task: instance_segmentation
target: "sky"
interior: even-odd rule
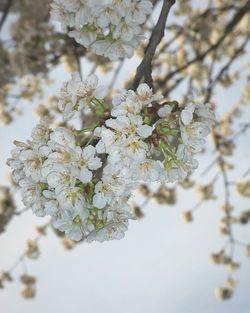
[[[116,241],[102,243],[80,244],[72,252],[65,251],[58,239],[52,232],[40,242],[41,256],[38,260],[27,262],[28,272],[38,278],[37,295],[35,299],[26,301],[19,296],[21,285],[18,281],[12,284],[8,284],[4,290],[0,290],[0,313],[51,313],[55,312],[66,313],[72,312],[91,313],[107,312],[112,313],[218,313],[250,313],[250,259],[245,259],[243,249],[237,247],[237,254],[242,262],[242,267],[236,274],[239,284],[232,299],[225,302],[218,302],[214,295],[214,289],[222,284],[226,277],[226,269],[209,263],[209,253],[218,251],[226,240],[217,233],[219,215],[219,207],[222,202],[221,195],[223,190],[219,188],[216,192],[221,201],[205,203],[196,213],[194,223],[186,224],[181,220],[181,211],[193,207],[197,199],[192,191],[180,192],[177,206],[158,206],[154,203],[149,203],[144,210],[146,216],[138,221],[132,221],[124,239]],[[27,238],[35,238],[34,226],[44,224],[45,220],[34,216],[30,211],[19,217],[13,219],[8,227],[8,231],[0,236],[0,269],[7,269],[24,250]],[[34,105],[23,103],[24,113],[13,124],[0,129],[0,183],[4,183],[9,170],[5,164],[14,140],[26,141],[37,120],[32,113]],[[249,166],[249,133],[240,138],[238,143],[241,147],[235,157],[240,165],[230,175],[241,175]],[[48,94],[58,94],[62,82],[69,78],[61,67],[54,70],[51,75],[56,81],[55,85],[48,90]],[[231,92],[220,91],[221,107],[225,107],[234,101],[236,92],[241,86],[240,81]],[[136,68],[137,60],[133,58],[123,69],[119,77],[117,88],[128,75],[128,69]],[[211,160],[211,154],[198,156],[200,166],[196,174],[197,178]],[[236,227],[237,234],[244,241],[250,242],[250,231],[242,227]],[[246,208],[250,203],[236,196],[233,204],[238,208]],[[82,63],[84,77],[90,71],[91,65]],[[21,271],[20,267],[13,273],[17,278]],[[249,122],[250,116],[249,110],[244,119]],[[109,78],[102,76],[101,82],[106,82]]]

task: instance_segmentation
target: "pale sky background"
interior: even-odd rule
[[[38,277],[38,291],[35,299],[26,301],[19,297],[19,292],[22,286],[18,280],[12,284],[8,284],[4,290],[0,290],[0,313],[50,313],[54,312],[67,313],[98,313],[102,312],[121,313],[250,313],[250,259],[244,258],[244,248],[236,248],[238,259],[243,261],[241,269],[235,273],[239,283],[233,298],[225,302],[218,302],[214,296],[214,287],[221,286],[227,275],[224,267],[215,266],[209,262],[209,253],[219,251],[226,239],[216,233],[220,214],[219,207],[223,202],[222,189],[217,189],[216,193],[221,199],[217,202],[207,202],[195,215],[195,223],[184,224],[180,218],[182,210],[191,208],[198,201],[193,191],[179,192],[177,206],[157,206],[153,203],[148,205],[145,210],[146,217],[139,221],[132,221],[124,239],[105,243],[81,244],[72,251],[68,252],[61,246],[57,237],[52,234],[41,240],[40,246],[42,254],[38,260],[28,262],[28,272]],[[18,218],[14,218],[8,227],[8,231],[0,236],[0,269],[7,269],[24,250],[26,238],[35,238],[34,225],[44,224],[45,220],[36,217],[29,211]],[[33,105],[23,103],[25,113],[9,126],[0,128],[0,183],[6,182],[6,176],[9,171],[5,163],[10,154],[13,139],[24,141],[30,137],[31,128],[36,124],[37,120],[32,113]],[[236,142],[241,146],[235,157],[239,166],[231,174],[232,179],[243,174],[250,165],[249,132]],[[236,100],[237,90],[243,86],[239,81],[231,92],[221,90],[220,94],[221,112]],[[53,71],[51,76],[56,80],[56,84],[48,90],[48,94],[58,94],[62,82],[69,78],[62,67]],[[117,85],[119,87],[136,66],[135,58],[124,66]],[[235,227],[238,239],[250,243],[250,231],[245,227]],[[211,160],[211,154],[199,156],[200,166],[196,174],[197,178]],[[249,202],[235,196],[233,202],[236,208],[249,208]],[[83,62],[83,75],[87,75],[91,66]],[[250,120],[250,111],[242,118],[245,122]],[[20,267],[13,273],[17,278],[21,271]],[[107,76],[102,77],[102,83],[107,83]],[[209,181],[209,174],[203,182]],[[173,97],[178,100],[180,94]]]

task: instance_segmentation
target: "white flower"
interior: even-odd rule
[[[81,3],[81,7],[76,11],[75,18],[75,25],[76,29],[80,29],[86,24],[88,24],[91,14],[92,13],[90,7],[89,9],[88,5],[84,5],[84,3]]]
[[[192,155],[192,151],[188,146],[181,144],[178,146],[177,155],[177,159],[181,161],[183,169],[188,173],[197,168],[198,166],[198,161],[193,158]]]
[[[102,164],[100,158],[96,157],[95,158],[96,150],[93,146],[90,145],[82,149],[78,146],[75,151],[76,155],[76,161],[74,165],[73,166],[73,172],[77,178],[84,183],[89,183],[92,179],[93,174],[92,174],[91,170],[96,170],[101,167]]]
[[[101,209],[105,207],[107,203],[108,204],[111,204],[114,200],[114,196],[115,194],[114,189],[117,188],[113,183],[112,180],[110,181],[105,181],[107,182],[100,181],[96,184],[95,189],[95,194],[93,198],[93,205],[98,208]]]
[[[125,134],[124,134],[121,132],[117,131],[113,131],[103,126],[95,129],[94,134],[96,136],[101,138],[101,140],[97,143],[96,148],[97,152],[100,153],[109,153],[111,148],[115,148],[114,147],[119,145],[119,143],[123,141],[125,138]]]
[[[159,180],[160,178],[160,174],[162,170],[158,162],[154,160],[148,159],[146,159],[146,160],[137,164],[132,165],[131,170],[133,179],[138,181],[149,182],[155,182]]]
[[[39,185],[30,179],[26,178],[23,178],[19,183],[19,184],[21,188],[22,199],[25,206],[32,209],[32,210],[37,216],[42,217],[46,215],[46,214],[44,210],[45,199],[42,195],[41,189]]]
[[[201,99],[197,99],[196,105],[195,112],[199,118],[201,118],[205,121],[206,121],[208,125],[212,126],[215,122],[215,114],[213,110],[212,109],[211,105],[209,103],[203,104],[201,101]]]
[[[114,107],[119,105],[123,103],[124,102],[126,102],[127,98],[131,98],[130,97],[133,99],[136,99],[136,95],[134,91],[132,90],[123,90],[119,92],[113,96],[112,103]]]
[[[121,133],[125,132],[126,134],[133,135],[137,134],[142,137],[145,138],[149,137],[152,133],[153,129],[153,127],[147,125],[143,125],[143,121],[141,116],[139,115],[128,114],[128,116],[119,116],[115,119],[111,119],[107,120],[105,124],[116,131]]]
[[[110,149],[108,157],[108,161],[112,164],[116,164],[116,166],[120,169],[124,166],[128,166],[133,162],[141,162],[145,160],[146,158],[147,153],[148,149],[148,146],[140,137],[136,136],[130,136],[130,137],[126,139],[117,146],[112,146]]]
[[[147,0],[141,0],[143,1],[137,0],[133,1],[132,0],[132,4],[131,11],[126,15],[126,19],[128,23],[132,21],[136,21],[140,24],[144,23],[146,19],[146,16],[150,14],[152,10],[153,7],[151,1]]]
[[[66,169],[62,167],[61,168],[57,168],[57,169],[50,172],[47,176],[47,182],[50,188],[54,188],[56,193],[58,194],[60,191],[71,187],[74,187],[76,183],[76,178],[71,172]]]
[[[102,242],[112,240],[119,240],[123,238],[128,228],[128,218],[126,214],[119,212],[112,214],[112,220],[108,222],[106,226],[98,230],[96,230],[92,232],[88,235],[87,240],[88,242],[97,241]]]
[[[143,141],[142,141],[140,137],[136,136],[131,136],[131,137],[127,139],[124,143],[124,148],[123,155],[130,159],[133,159],[137,161],[142,161],[146,159],[146,155],[148,148],[147,144]]]
[[[121,176],[119,176],[119,171],[115,165],[114,167],[110,164],[104,168],[104,171],[102,179],[102,180],[98,182],[95,186],[95,194],[93,198],[93,205],[98,208],[102,209],[103,208],[108,204],[110,205],[116,202],[118,203],[122,200],[120,200],[121,196],[126,197],[129,193],[129,187],[125,179]]]
[[[118,25],[121,19],[121,15],[119,11],[117,10],[115,6],[103,6],[105,7],[101,7],[98,12],[98,16],[96,22],[97,26],[102,27],[100,28],[105,28],[112,24],[114,25]]]
[[[49,144],[53,150],[54,149],[64,147],[76,148],[75,147],[75,138],[73,134],[70,130],[67,129],[62,127],[60,127],[51,132],[50,137]]]
[[[124,91],[121,93],[114,96],[112,101],[113,107],[111,114],[113,117],[117,117],[121,115],[133,114],[135,115],[140,113],[142,109],[142,103],[138,98],[138,97],[134,91],[130,90],[128,91]]]
[[[144,84],[140,84],[137,89],[137,94],[139,99],[143,105],[147,105],[153,102],[154,101],[158,101],[162,99],[163,98],[162,95],[158,94],[153,94],[152,90],[147,84],[143,83]]]
[[[72,79],[68,82],[64,84],[61,90],[61,96],[59,102],[59,109],[63,114],[65,118],[70,118],[74,116],[75,112],[82,110],[86,110],[90,109],[91,104],[94,99],[101,100],[106,96],[107,92],[107,88],[103,86],[98,86],[98,80],[97,76],[93,74],[87,77],[86,80],[82,81],[78,73],[72,74]]]
[[[88,206],[86,202],[82,193],[81,189],[77,187],[73,187],[69,188],[66,188],[60,191],[57,195],[57,199],[60,205],[60,207],[64,209],[64,210],[71,211],[71,212],[76,210],[85,208],[86,210],[88,207]]]
[[[76,147],[71,147],[63,145],[55,145],[53,150],[57,150],[52,152],[48,155],[48,159],[44,162],[42,172],[46,177],[48,175],[44,174],[48,166],[48,170],[52,170],[52,168],[54,168],[56,164],[65,166],[70,167],[76,159],[76,150],[78,149],[77,145]]]
[[[84,101],[90,101],[90,99],[95,98],[101,100],[106,96],[108,90],[107,87],[102,86],[98,86],[98,79],[96,75],[94,74],[91,75],[87,77],[87,78],[84,82],[84,87],[82,96],[85,97],[86,100]]]
[[[210,130],[210,129],[206,123],[198,122],[194,122],[183,127],[181,124],[181,136],[184,143],[192,148],[194,153],[200,152],[202,148],[205,143],[204,137],[205,137],[209,134]]]
[[[134,39],[129,42],[125,42],[118,40],[111,42],[111,43],[104,40],[95,42],[92,46],[93,50],[97,53],[98,52],[97,45],[102,45],[106,43],[106,48],[103,52],[103,56],[108,58],[113,61],[116,61],[126,56],[130,59],[133,55],[135,46],[136,46],[138,42],[135,37]],[[103,47],[98,47],[100,52],[100,48],[104,48],[104,45]]]
[[[58,213],[59,215],[60,209],[59,202],[57,201],[56,196],[54,192],[48,190],[44,190],[43,193],[44,199],[45,197],[44,212],[47,214],[53,217],[57,217]]]
[[[71,213],[72,212],[65,212],[60,216],[62,217],[53,220],[53,226],[61,231],[65,232],[66,236],[67,236],[72,240],[78,241],[82,239],[84,235],[84,230],[86,222],[86,218],[88,217],[88,211],[83,208],[78,208],[75,212]]]
[[[128,42],[133,40],[134,36],[140,34],[140,27],[136,25],[138,24],[132,22],[132,23],[129,24],[123,20],[114,28],[113,34],[113,38],[116,39],[120,39],[124,41],[124,42]]]
[[[112,104],[113,102],[112,116],[117,116],[121,115],[134,114],[134,115],[139,114],[144,106],[148,106],[149,105],[154,101],[158,101],[162,99],[162,96],[158,94],[153,94],[152,89],[146,84],[140,84],[138,88],[136,94],[135,92],[131,90],[127,91],[124,91],[120,94],[114,96]]]
[[[16,144],[16,148],[11,151],[11,154],[12,158],[7,159],[7,163],[13,170],[12,176],[15,182],[18,183],[21,179],[25,177],[24,168],[24,164],[19,158],[22,151],[30,149],[30,146],[27,144],[21,142],[15,141],[14,142],[15,146]]]
[[[39,144],[46,143],[47,143],[48,139],[49,139],[49,135],[50,131],[48,125],[48,120],[46,119],[41,119],[40,123],[32,130],[31,136],[33,140]]]
[[[23,168],[24,174],[28,177],[32,178],[35,181],[39,181],[41,174],[41,170],[43,163],[42,157],[41,156],[37,151],[29,149],[30,150],[24,150],[20,152],[19,158],[22,163],[23,161]]]

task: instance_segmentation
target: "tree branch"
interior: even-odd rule
[[[161,12],[157,23],[152,32],[147,48],[146,48],[144,57],[142,61],[138,67],[136,73],[131,89],[135,90],[138,86],[143,76],[145,78],[145,82],[151,87],[153,87],[152,72],[152,61],[156,51],[156,49],[161,40],[164,35],[165,27],[169,12],[171,8],[174,4],[176,0],[164,0]]]
[[[222,43],[225,39],[235,28],[241,20],[250,10],[250,0],[249,0],[244,4],[246,5],[242,6],[227,25],[225,29],[224,34],[220,37],[216,43],[212,45],[205,51],[201,54],[192,59],[182,66],[169,73],[164,79],[164,80],[159,81],[159,85],[165,84],[167,80],[171,79],[175,74],[178,74],[189,67],[190,65],[194,63],[203,61],[206,56],[213,51],[215,51]]]
[[[9,12],[11,6],[13,2],[13,0],[8,0],[8,1],[5,6],[3,12],[3,14],[0,21],[0,32],[6,19]]]

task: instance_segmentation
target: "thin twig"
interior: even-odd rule
[[[118,76],[121,70],[124,63],[124,61],[123,59],[117,67],[115,71],[114,70],[114,74],[109,86],[110,91],[114,86]]]
[[[218,157],[216,157],[204,170],[200,175],[201,177],[206,175],[213,167],[217,162],[218,161]]]
[[[250,174],[250,168],[241,176],[244,178]]]
[[[178,74],[187,68],[194,63],[203,61],[206,56],[210,53],[216,50],[223,42],[227,37],[235,28],[246,14],[250,11],[250,0],[248,0],[245,5],[238,10],[238,11],[227,25],[223,34],[217,41],[216,43],[212,45],[205,51],[201,54],[190,60],[185,64],[169,73],[162,81],[161,79],[161,84],[166,84],[166,81],[170,79],[175,75]]]

